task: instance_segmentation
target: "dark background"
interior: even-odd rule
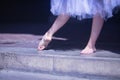
[[[0,18],[1,22],[9,23],[14,22],[46,22],[48,17],[50,13],[49,11],[50,5],[50,1],[48,0],[2,0],[0,3],[0,15],[1,13]]]
[[[56,17],[57,16],[53,16],[50,12],[50,0],[2,0],[4,1],[0,1],[0,33],[22,33],[38,35],[43,35],[49,28],[55,19]],[[86,43],[88,40],[90,32],[91,27],[92,19],[88,19],[82,20],[80,21],[74,18],[71,18],[64,27],[59,30],[55,35],[55,36],[68,38],[69,39],[74,42],[75,41],[79,41],[83,43]],[[98,43],[109,44],[120,45],[120,12],[118,8],[115,8],[113,11],[113,15],[115,15],[111,18],[110,18],[106,21],[105,22],[104,26],[99,38],[98,39]]]

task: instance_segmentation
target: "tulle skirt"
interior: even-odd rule
[[[91,18],[96,14],[100,14],[100,16],[104,18],[108,18],[112,16],[112,12],[113,8],[120,5],[120,0],[51,0],[51,11],[53,14],[54,15],[58,15],[62,14],[69,15],[75,17],[79,18],[77,19]]]

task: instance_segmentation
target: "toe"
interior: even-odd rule
[[[45,48],[45,46],[39,46],[38,49],[40,51],[44,50]]]
[[[92,49],[85,49],[80,52],[82,54],[90,54],[94,53],[94,50]]]

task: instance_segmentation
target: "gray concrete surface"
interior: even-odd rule
[[[119,51],[115,52],[110,50],[99,50],[95,53],[90,55],[81,55],[80,52],[81,49],[76,49],[60,50],[52,49],[41,51],[37,51],[37,47],[39,40],[41,37],[33,35],[17,34],[0,34],[0,68],[6,69],[10,69],[24,71],[40,72],[55,73],[63,73],[71,75],[78,75],[85,74],[103,76],[110,76],[118,78],[120,78],[120,56]],[[54,39],[63,41],[67,40],[64,38],[56,38],[56,37]]]
[[[4,68],[4,62],[3,59],[4,61],[2,54],[0,57],[0,70]]]
[[[4,64],[4,68],[7,69],[18,69],[30,71],[40,71],[57,72],[74,73],[83,74],[83,73],[87,74],[102,75],[116,76],[120,76],[120,58],[119,60],[120,55],[119,54],[115,54],[111,52],[107,51],[98,52],[94,54],[90,55],[81,55],[79,54],[79,50],[61,51],[48,50],[42,51],[38,51],[34,48],[29,48],[11,47],[1,47],[0,50],[0,57],[1,55],[3,59],[2,63]],[[104,54],[101,53],[105,52],[104,53]],[[102,55],[102,56],[99,55],[103,54]],[[105,53],[105,57],[104,55]]]
[[[0,72],[0,79],[3,80],[79,80],[80,79],[84,80],[88,80],[90,79],[81,78],[66,76],[61,76],[57,75],[47,74],[41,73],[43,74],[39,73],[33,73],[27,72],[13,71],[4,71],[6,70]]]
[[[85,75],[79,76],[71,76],[59,74],[60,75],[56,74],[52,74],[44,73],[40,73],[26,72],[17,71],[9,70],[4,70],[0,71],[0,80],[119,80],[119,78],[106,77],[102,77],[90,76]]]

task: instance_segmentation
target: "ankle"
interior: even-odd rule
[[[90,48],[91,49],[96,49],[95,45],[91,45],[89,43],[86,47]]]
[[[47,32],[46,31],[45,36],[50,37],[52,37],[54,35],[49,32]]]
[[[52,39],[52,35],[47,32],[46,32],[43,37],[44,39],[51,40]]]

